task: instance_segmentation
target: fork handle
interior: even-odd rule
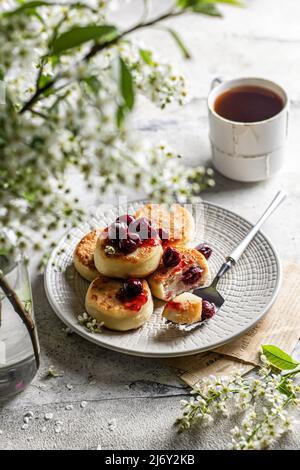
[[[233,266],[234,266],[244,252],[259,230],[264,223],[269,217],[278,207],[283,201],[286,197],[286,193],[284,191],[280,190],[275,197],[266,210],[257,222],[249,232],[246,236],[232,252],[229,256],[226,257],[226,261],[221,267],[214,280],[212,285],[216,286],[217,283],[222,276]]]
[[[286,193],[284,191],[280,190],[275,197],[266,210],[257,222],[249,232],[246,236],[227,258],[232,260],[236,263],[264,223],[283,201],[286,197]]]
[[[225,262],[222,265],[214,279],[211,285],[211,287],[216,287],[219,280],[233,265],[234,267],[235,261],[229,257],[227,257]]]

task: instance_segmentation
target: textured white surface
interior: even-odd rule
[[[68,336],[62,331],[63,325],[53,312],[46,299],[42,278],[37,273],[32,259],[32,278],[35,307],[42,353],[42,366],[33,384],[23,393],[3,406],[0,415],[0,448],[40,448],[95,449],[99,444],[104,449],[195,449],[224,449],[228,440],[228,431],[235,423],[222,420],[212,427],[177,435],[173,423],[179,412],[179,400],[187,395],[188,388],[176,378],[174,371],[163,360],[129,357],[93,345],[76,335]],[[288,199],[263,228],[277,247],[282,260],[300,261],[300,170],[299,165],[300,89],[299,85],[300,67],[300,33],[299,28],[300,2],[295,0],[249,0],[245,9],[224,8],[225,18],[221,20],[188,16],[172,22],[192,50],[193,61],[185,62],[169,37],[161,31],[143,32],[140,37],[159,51],[161,56],[171,60],[189,79],[191,102],[182,109],[161,112],[143,101],[137,113],[135,124],[140,136],[156,141],[162,139],[172,144],[190,165],[205,163],[210,159],[207,121],[206,98],[212,78],[216,75],[231,77],[259,75],[278,81],[286,87],[291,97],[291,121],[289,147],[284,167],[278,176],[259,184],[239,184],[218,176],[216,189],[205,195],[205,199],[222,205],[254,222],[257,216],[280,187],[287,189]],[[300,448],[300,427],[296,426],[295,433],[277,443],[277,448]],[[63,377],[46,381],[43,377],[51,364],[65,373]],[[26,430],[21,430],[24,414],[31,410],[35,417]],[[85,203],[93,205],[98,202],[93,196],[81,191]],[[62,432],[54,433],[55,420],[62,420]],[[109,421],[116,418],[116,430],[109,432]],[[49,411],[54,414],[53,420],[46,422],[43,415]],[[64,410],[67,404],[74,404],[74,410]],[[81,401],[88,401],[85,409],[80,408]],[[139,196],[133,191],[129,196],[134,199]]]
[[[260,232],[253,240],[235,267],[220,281],[219,288],[225,299],[225,303],[215,316],[194,331],[188,333],[178,330],[174,325],[166,324],[161,317],[164,302],[155,301],[155,310],[148,322],[139,329],[125,333],[113,332],[104,328],[101,334],[92,334],[78,324],[77,318],[86,310],[84,304],[88,283],[75,270],[73,263],[73,252],[81,238],[96,227],[108,225],[113,222],[118,214],[116,209],[103,213],[98,209],[98,214],[95,220],[84,223],[73,229],[60,240],[50,257],[45,276],[45,285],[48,298],[52,306],[58,315],[71,329],[92,342],[120,352],[148,357],[171,357],[194,354],[217,347],[233,339],[255,324],[267,310],[277,294],[280,283],[280,264],[277,255],[267,239]],[[192,207],[196,224],[195,232],[196,236],[192,244],[196,245],[201,242],[207,242],[213,250],[213,254],[209,260],[209,264],[212,278],[215,276],[225,259],[246,235],[252,226],[242,218],[227,210],[208,203]],[[134,213],[143,206],[143,202],[134,202],[120,209],[120,213]]]

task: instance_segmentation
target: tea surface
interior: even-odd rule
[[[229,90],[218,96],[215,101],[214,106],[215,112],[224,118],[232,121],[246,123],[266,120],[278,114],[283,108],[284,104],[280,96],[273,92],[265,88],[256,86],[240,86]]]

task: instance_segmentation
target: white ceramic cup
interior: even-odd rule
[[[212,83],[211,90],[208,97],[209,129],[213,163],[216,169],[226,177],[243,182],[257,182],[268,178],[279,170],[283,162],[288,131],[288,108],[289,104],[287,93],[277,83],[261,78],[243,78],[225,81],[217,77]],[[255,122],[246,123],[230,121],[218,115],[214,109],[215,100],[220,95],[233,88],[247,85],[262,87],[276,93],[282,99],[283,109],[276,115],[266,120]]]

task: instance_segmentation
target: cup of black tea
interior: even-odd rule
[[[266,179],[276,173],[281,167],[283,162],[288,132],[288,96],[284,89],[274,82],[260,78],[243,78],[225,81],[218,78],[213,81],[208,98],[209,128],[213,162],[216,169],[225,176],[234,180],[245,182],[254,182]]]

